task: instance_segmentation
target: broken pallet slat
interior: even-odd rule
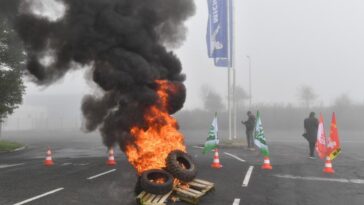
[[[208,182],[203,180],[197,179],[195,179],[195,180],[189,183],[191,187],[192,187],[199,190],[200,191],[204,193],[210,192],[209,191],[214,189],[214,183]]]
[[[159,201],[160,201],[160,203],[167,201],[168,197],[172,194],[173,191],[172,191],[167,194],[161,197]]]
[[[180,188],[176,188],[174,189],[177,193],[177,195],[184,195],[188,197],[198,197],[200,196],[192,192],[190,192],[187,190],[185,190]]]
[[[171,194],[173,192],[170,192],[164,195],[157,195],[148,193],[144,191],[138,195],[137,198],[137,202],[141,205],[166,205],[165,202]]]
[[[199,183],[193,182],[189,182],[191,183],[187,183],[192,187],[200,190],[207,188],[205,187],[207,186]]]
[[[193,182],[195,182],[206,185],[210,186],[214,186],[214,183],[209,182],[204,180],[198,179],[194,179]]]
[[[197,190],[195,190],[191,188],[186,188],[180,187],[178,188],[187,192],[190,192],[198,196],[201,195],[203,195],[203,193]]]
[[[162,195],[156,195],[155,198],[150,202],[153,203],[158,203],[162,197]]]
[[[179,198],[181,200],[195,205],[198,204],[199,200],[200,200],[201,196],[197,196],[191,193],[177,188],[175,191],[176,191],[176,194]]]
[[[178,196],[181,200],[195,205],[198,204],[201,198],[214,188],[214,184],[203,180],[196,179],[191,182],[188,183],[189,187],[188,188],[184,186],[178,186],[174,188],[176,196]]]
[[[156,196],[157,195],[152,194],[148,194],[148,196],[145,200],[145,203],[150,204]]]

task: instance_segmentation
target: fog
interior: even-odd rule
[[[344,1],[340,0],[309,0],[303,1],[281,0],[241,0],[235,0],[236,22],[236,55],[237,85],[248,91],[248,65],[247,54],[252,58],[253,111],[262,110],[263,124],[268,129],[302,129],[303,120],[311,110],[324,113],[328,125],[331,112],[338,111],[338,123],[346,129],[361,130],[364,116],[363,74],[364,60],[364,25],[361,21],[364,17],[364,2],[357,0]],[[200,134],[206,132],[214,114],[213,108],[206,108],[206,98],[200,90],[206,86],[222,99],[223,106],[216,108],[220,118],[220,125],[224,131],[227,126],[226,108],[227,84],[227,69],[213,67],[212,60],[208,59],[205,40],[207,17],[207,8],[206,1],[196,0],[196,15],[187,22],[188,32],[186,41],[176,52],[183,64],[183,71],[186,75],[187,99],[184,107],[176,116],[180,123],[182,130],[192,130],[199,129]],[[84,70],[66,74],[65,78],[50,87],[39,87],[28,81],[23,105],[7,120],[4,126],[4,130],[15,130],[42,129],[46,130],[69,129],[80,130],[82,123],[82,116],[80,110],[82,96],[93,92],[90,85],[86,83]],[[305,106],[300,97],[300,89],[303,85],[310,87],[317,97],[312,100],[310,107]],[[247,104],[246,98],[239,103],[238,112],[238,122],[246,118]],[[243,133],[243,128],[239,122],[239,133]]]

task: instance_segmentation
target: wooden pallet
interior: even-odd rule
[[[144,191],[137,196],[137,200],[138,204],[143,205],[166,205],[166,202],[168,198],[172,193],[172,191],[167,194],[163,195],[156,195],[148,193]]]
[[[195,205],[199,203],[200,199],[210,191],[214,189],[214,183],[199,179],[194,179],[193,181],[188,183],[189,187],[183,186],[176,186],[174,189],[176,197],[177,196],[183,201],[190,203]]]
[[[176,197],[183,201],[187,202],[195,205],[199,203],[200,199],[209,192],[213,190],[214,188],[214,183],[199,179],[194,179],[193,181],[188,183],[188,186],[178,186],[174,187],[172,191],[165,195],[156,195],[148,193],[144,191],[140,193],[137,197],[137,201],[139,205],[166,205],[166,202],[168,198],[172,197]]]

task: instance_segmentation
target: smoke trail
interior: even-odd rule
[[[35,82],[41,85],[49,85],[63,77],[70,70],[80,68],[75,63],[92,69],[92,79],[104,92],[102,97],[90,95],[83,97],[82,109],[85,119],[85,128],[89,131],[93,131],[99,128],[106,146],[111,146],[118,142],[123,150],[126,144],[134,139],[129,135],[130,127],[137,125],[143,127],[145,123],[143,118],[146,108],[157,103],[156,86],[155,81],[160,79],[172,82],[179,92],[170,92],[168,110],[171,115],[183,107],[186,95],[183,83],[185,79],[179,59],[171,52],[167,51],[165,45],[172,46],[178,46],[184,40],[186,31],[184,23],[195,11],[193,0],[70,0],[56,1],[64,4],[66,11],[62,18],[52,21],[31,11],[34,7],[34,2],[29,0],[23,2],[20,7],[21,14],[17,17],[16,26],[19,35],[24,42],[27,55],[27,71],[32,76]],[[44,63],[45,58],[51,59]]]

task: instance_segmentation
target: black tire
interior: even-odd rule
[[[166,160],[167,167],[166,168],[167,171],[172,174],[172,176],[182,181],[183,182],[189,182],[193,180],[196,176],[197,174],[197,168],[191,156],[186,153],[179,150],[175,150],[169,154]]]
[[[169,193],[173,188],[173,183],[174,179],[172,175],[165,171],[163,170],[153,169],[151,170],[146,171],[141,175],[140,180],[140,184],[142,189],[147,192],[153,194],[159,195],[163,195]],[[151,180],[156,179],[157,179],[161,178],[165,181],[164,182],[163,184],[156,183]]]

